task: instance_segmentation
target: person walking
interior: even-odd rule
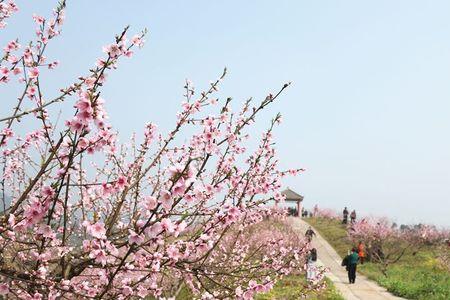
[[[342,222],[343,224],[347,224],[348,220],[348,217],[349,213],[346,206],[343,211],[343,220]]]
[[[313,282],[316,276],[316,268],[317,254],[317,250],[314,248],[312,248],[309,253],[307,257],[307,281],[309,282]]]
[[[305,237],[307,238],[308,242],[312,242],[311,241],[314,235],[315,237],[316,235],[317,234],[313,231],[311,226],[310,225],[307,231],[306,230]]]
[[[363,243],[361,242],[363,241],[359,241],[358,247],[357,247],[359,259],[362,265],[364,263],[365,255],[365,248]]]
[[[350,215],[352,225],[354,222],[355,224],[356,218],[356,212],[357,211],[353,210]]]
[[[359,257],[358,256],[357,250],[356,248],[352,248],[352,250],[350,254],[343,260],[346,261],[346,268],[348,272],[348,277],[350,285],[355,283],[357,265]]]

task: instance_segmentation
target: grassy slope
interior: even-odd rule
[[[450,299],[450,274],[439,266],[434,252],[430,249],[425,249],[414,256],[410,255],[405,256],[402,260],[388,269],[388,277],[384,277],[375,264],[367,263],[359,267],[359,271],[371,279],[377,281],[380,285],[384,286],[393,294],[411,299],[421,299],[438,300]],[[311,218],[305,220],[309,223],[332,245],[342,258],[353,245],[347,239],[345,227],[338,221],[323,219]]]

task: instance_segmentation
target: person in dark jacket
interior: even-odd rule
[[[316,235],[317,234],[313,231],[311,226],[310,225],[307,231],[306,230],[305,236],[310,243],[311,241],[314,235],[315,237]]]
[[[347,224],[348,220],[348,217],[349,213],[346,206],[343,211],[343,220],[342,222],[343,224]]]
[[[346,265],[348,273],[349,282],[350,284],[354,284],[355,283],[356,275],[356,270],[359,258],[358,253],[356,248],[353,248],[350,254],[345,258],[346,262]]]

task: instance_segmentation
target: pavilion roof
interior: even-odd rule
[[[281,192],[286,198],[286,200],[297,201],[303,201],[303,196],[293,191],[289,188],[287,188]]]

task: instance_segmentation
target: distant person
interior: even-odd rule
[[[319,209],[317,203],[313,208],[313,215],[314,217],[318,217],[318,215]]]
[[[308,242],[312,242],[311,241],[314,235],[315,237],[316,235],[317,234],[313,231],[311,226],[310,225],[307,231],[306,230],[305,237],[307,238]]]
[[[349,213],[346,206],[343,211],[343,220],[342,222],[343,224],[347,224],[348,220],[348,217]]]
[[[358,247],[357,247],[359,259],[362,265],[364,263],[365,257],[365,247],[363,243],[361,242],[363,241],[359,241]]]
[[[314,248],[312,248],[308,254],[307,259],[307,278],[308,282],[313,282],[316,276],[316,268],[317,254],[317,250]]]
[[[356,283],[355,282],[356,276],[356,270],[359,257],[356,248],[352,248],[352,250],[350,254],[345,257],[341,265],[345,265],[348,272],[349,283],[352,284]]]
[[[356,212],[357,211],[353,210],[350,215],[352,225],[354,222],[355,224],[356,218]]]

